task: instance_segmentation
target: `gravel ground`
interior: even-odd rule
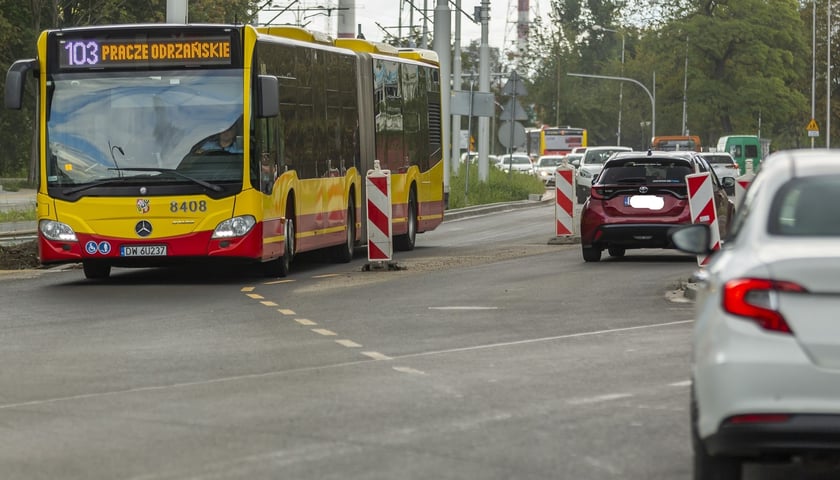
[[[40,263],[38,257],[37,241],[31,241],[15,245],[5,246],[0,246],[0,270],[14,270],[40,268]]]

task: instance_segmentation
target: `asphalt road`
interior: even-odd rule
[[[578,245],[553,245],[553,206],[544,206],[447,221],[437,231],[419,235],[417,250],[395,256],[401,270],[363,272],[364,250],[351,264],[334,265],[309,254],[297,260],[291,277],[270,281],[247,272],[211,268],[116,270],[108,282],[88,282],[79,269],[12,273],[0,277],[0,470],[3,478],[136,479],[292,478],[345,479],[441,478],[446,479],[690,479],[687,397],[692,304],[669,293],[695,270],[695,259],[672,252],[644,251],[594,264],[583,264]],[[789,470],[750,468],[748,478],[791,478]]]

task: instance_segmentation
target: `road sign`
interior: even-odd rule
[[[525,86],[522,78],[518,75],[516,71],[513,71],[510,76],[507,83],[503,86],[501,94],[507,96],[522,96],[527,95],[527,90]]]
[[[817,122],[812,118],[806,128],[809,137],[818,137],[819,135],[819,128]]]
[[[513,122],[505,121],[500,126],[498,132],[498,140],[505,148],[515,148],[524,146],[526,138],[524,126],[519,122]]]
[[[511,98],[505,105],[503,110],[498,117],[502,121],[511,121],[509,120],[521,121],[528,120],[529,116],[520,103],[515,98]]]

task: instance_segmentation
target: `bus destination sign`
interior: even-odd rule
[[[59,42],[59,67],[65,69],[94,68],[114,68],[138,66],[149,67],[188,65],[231,65],[231,40],[229,36],[215,36],[213,37],[187,38],[117,39],[108,38],[64,39]]]

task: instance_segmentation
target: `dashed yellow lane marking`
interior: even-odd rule
[[[288,279],[283,279],[285,280],[280,280],[268,282],[264,282],[263,285],[273,285],[286,283],[290,283],[295,281],[296,280]]]
[[[317,323],[313,321],[306,319],[295,319],[295,322],[305,326],[312,326],[317,325]]]
[[[330,330],[326,329],[322,329],[318,328],[320,329],[312,329],[312,331],[321,335],[328,336],[335,336],[338,335],[334,332]]]
[[[392,358],[388,356],[377,352],[361,352],[363,356],[364,355],[374,360],[389,360]]]
[[[243,292],[250,292],[256,289],[254,288],[256,287],[244,287],[240,290]]]
[[[248,293],[247,296],[253,299],[261,299],[265,298],[261,295],[252,293]]]
[[[295,315],[295,313],[293,310],[285,309],[277,309],[279,310],[277,311],[283,315],[287,315],[292,316],[290,315]]]
[[[279,305],[272,301],[263,301],[259,303],[269,307],[274,307]]]
[[[350,348],[360,348],[363,346],[351,340],[347,339],[340,339],[335,341],[337,344]]]

